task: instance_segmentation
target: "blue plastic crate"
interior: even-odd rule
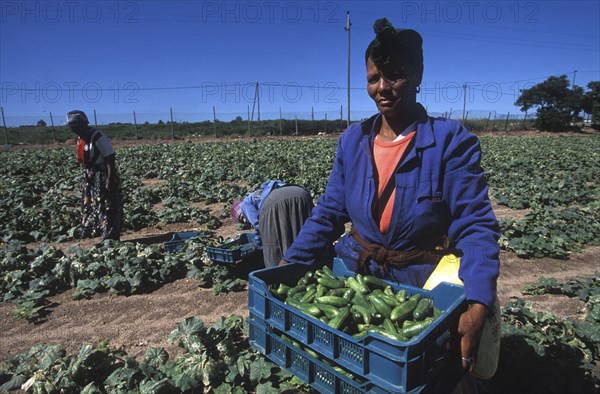
[[[203,233],[195,231],[189,231],[187,232],[178,232],[173,234],[170,240],[164,242],[164,247],[167,252],[177,252],[183,248],[185,242],[191,238],[199,236]]]
[[[241,233],[235,240],[231,241],[215,247],[206,247],[208,258],[214,262],[221,263],[231,264],[246,260],[257,255],[259,252],[255,246],[254,241],[256,234],[253,232]],[[230,249],[235,246],[241,246],[240,248]]]
[[[431,291],[392,282],[388,282],[395,290],[406,289],[408,295],[419,293],[434,300],[435,306],[444,312],[424,331],[407,342],[392,340],[377,334],[370,334],[359,340],[333,328],[275,298],[268,287],[282,283],[292,286],[308,271],[316,267],[298,264],[291,264],[252,272],[249,278],[249,295],[248,300],[250,318],[287,335],[349,371],[392,393],[419,392],[449,365],[446,344],[449,337],[449,329],[457,324],[459,316],[466,308],[466,303],[463,286],[446,283],[442,283]],[[344,277],[354,276],[354,272],[349,271],[341,259],[335,258],[333,264],[333,271],[336,275]]]
[[[335,370],[329,365],[317,359],[286,341],[270,327],[263,326],[260,321],[249,319],[249,343],[256,350],[263,354],[273,362],[291,373],[321,393],[331,393],[360,394],[364,393],[375,394],[389,394],[391,393],[369,382],[354,380]]]

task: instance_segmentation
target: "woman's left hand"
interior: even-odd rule
[[[461,343],[461,351],[462,365],[465,370],[469,372],[473,372],[476,362],[475,358],[478,344],[488,312],[487,307],[479,303],[472,303],[464,313],[460,317],[458,327],[458,332]]]

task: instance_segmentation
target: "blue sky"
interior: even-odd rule
[[[218,119],[229,120],[238,115],[246,119],[250,110],[262,119],[278,117],[281,109],[284,118],[325,118],[347,117],[347,54],[346,11],[351,19],[350,83],[352,120],[364,118],[376,110],[366,91],[364,51],[373,36],[372,25],[375,19],[386,16],[397,27],[419,30],[424,39],[425,74],[418,99],[431,113],[453,112],[453,117],[460,117],[465,103],[463,84],[467,84],[466,109],[471,117],[520,112],[513,104],[520,91],[552,76],[565,74],[580,87],[600,78],[600,1],[579,1],[253,1],[0,1],[0,101],[9,124],[32,123],[52,112],[56,125],[64,122],[64,113],[75,108],[97,113],[99,123],[115,121],[130,122],[134,110],[139,121],[168,120],[170,107],[177,121],[212,119],[214,106]],[[256,83],[259,82],[260,104],[255,99]]]

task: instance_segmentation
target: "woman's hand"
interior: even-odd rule
[[[288,262],[284,260],[280,260],[278,264],[278,266],[280,266],[288,264]]]
[[[460,345],[462,361],[462,365],[465,370],[469,372],[473,372],[476,360],[475,359],[477,347],[488,312],[487,307],[479,303],[471,303],[468,308],[460,317],[458,327],[458,333],[461,341]]]

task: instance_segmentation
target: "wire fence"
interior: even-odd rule
[[[243,112],[219,112],[214,106],[212,113],[200,112],[195,113],[175,111],[171,108],[166,112],[143,113],[136,112],[113,114],[94,111],[87,114],[91,125],[99,128],[113,139],[152,139],[202,137],[213,137],[278,135],[282,136],[327,134],[342,132],[347,126],[347,119],[343,107],[338,110],[328,110],[261,112],[248,110]],[[65,124],[67,116],[44,112],[38,116],[9,114],[2,109],[3,144],[42,144],[62,142],[75,138]],[[504,131],[525,130],[533,127],[534,117],[525,113],[500,113],[493,110],[463,111],[451,109],[445,112],[430,112],[429,116],[449,118],[459,120],[472,131]],[[352,112],[352,122],[360,121],[373,115],[373,111],[363,111],[357,110]]]

